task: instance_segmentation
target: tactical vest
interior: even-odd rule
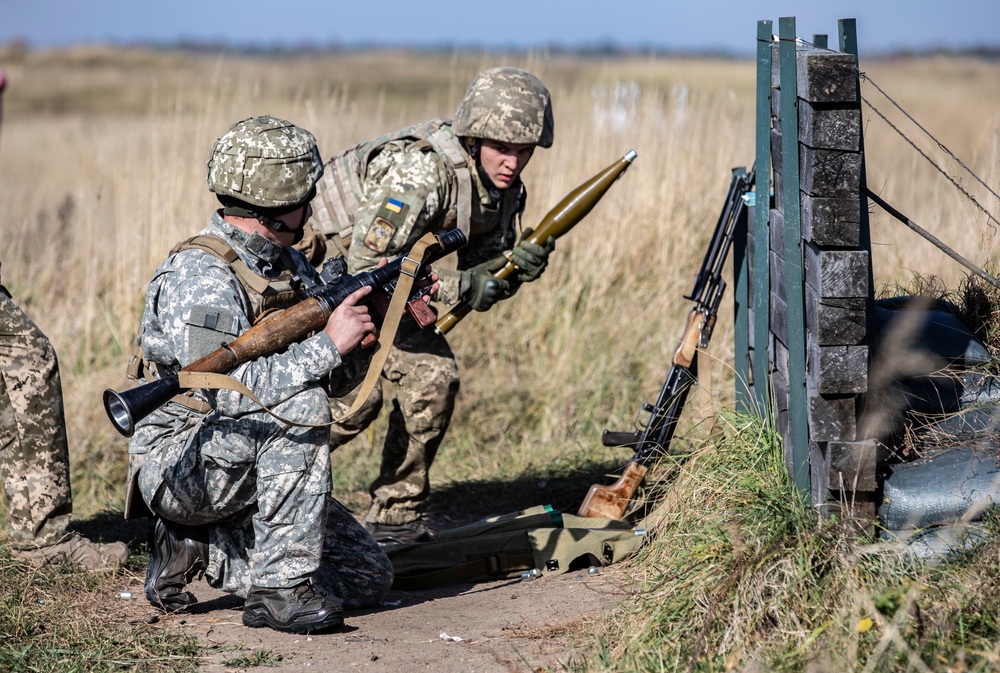
[[[199,235],[180,243],[171,251],[171,255],[187,250],[195,249],[209,252],[228,264],[247,294],[252,308],[251,323],[255,324],[268,313],[289,307],[302,299],[297,293],[292,283],[294,274],[290,253],[284,249],[277,265],[281,270],[277,278],[266,278],[253,271],[241,260],[236,252],[221,238],[211,235]]]
[[[228,264],[249,298],[252,312],[250,316],[251,322],[255,324],[272,312],[290,307],[301,300],[292,283],[293,272],[290,254],[287,250],[283,251],[278,264],[282,271],[277,278],[269,279],[258,274],[249,268],[223,239],[212,235],[199,235],[181,242],[171,250],[171,255],[193,249],[209,252]],[[133,383],[141,379],[150,380],[157,377],[157,364],[145,359],[140,337],[136,337],[134,349],[126,373],[126,378]],[[206,414],[210,409],[209,405],[194,397],[188,392],[176,396],[171,400]]]
[[[312,200],[313,215],[311,221],[314,227],[320,231],[344,253],[350,245],[353,225],[364,194],[364,183],[370,160],[388,143],[409,138],[424,143],[441,157],[450,178],[454,180],[458,189],[457,202],[447,219],[455,221],[458,228],[469,235],[473,191],[469,157],[458,138],[442,127],[452,124],[450,119],[434,119],[417,124],[360,144],[326,161],[324,174],[317,186],[317,196]]]

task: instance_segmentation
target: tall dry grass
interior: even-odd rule
[[[216,203],[205,187],[205,161],[213,140],[233,121],[261,112],[283,116],[314,131],[325,154],[424,118],[451,115],[474,73],[484,67],[511,63],[535,71],[553,90],[557,141],[552,149],[538,152],[524,173],[530,197],[524,223],[534,223],[568,191],[631,148],[640,155],[634,165],[579,228],[560,240],[550,269],[541,280],[490,313],[470,316],[449,336],[465,374],[459,410],[434,471],[435,481],[515,475],[551,464],[573,465],[607,455],[598,445],[602,427],[628,428],[640,403],[656,396],[690,304],[681,297],[689,290],[729,182],[730,167],[753,163],[754,68],[752,62],[678,59],[574,59],[547,55],[369,53],[307,58],[251,59],[234,55],[196,56],[94,48],[66,53],[0,54],[10,79],[0,140],[0,187],[3,281],[51,338],[61,357],[78,511],[121,506],[126,446],[105,421],[99,395],[105,387],[119,385],[126,352],[138,322],[146,281],[171,246],[203,226]],[[873,63],[867,72],[988,181],[997,182],[1000,81],[996,65],[960,60],[923,60]],[[992,256],[996,230],[867,112],[868,171],[873,188],[978,264]],[[932,273],[956,283],[962,271],[912,233],[875,212],[872,219],[876,284],[905,284],[911,273]],[[732,314],[724,309],[684,430],[732,397]],[[377,430],[334,455],[339,494],[360,493],[377,467]],[[995,215],[998,205],[971,188]]]

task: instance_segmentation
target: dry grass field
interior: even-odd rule
[[[630,456],[599,447],[602,428],[628,429],[640,404],[656,398],[690,305],[685,300],[729,183],[730,168],[753,164],[755,71],[752,61],[649,58],[587,59],[548,55],[366,53],[302,57],[213,56],[89,48],[66,52],[0,52],[0,65],[9,76],[0,141],[0,188],[3,282],[52,340],[61,358],[77,511],[82,516],[122,507],[127,445],[105,420],[100,391],[121,384],[125,357],[141,312],[146,281],[173,244],[202,228],[216,202],[205,186],[205,162],[213,140],[234,121],[262,112],[284,117],[313,130],[325,155],[409,123],[452,114],[472,76],[483,67],[507,64],[529,68],[548,84],[554,99],[557,138],[552,149],[538,151],[524,174],[530,197],[524,224],[532,225],[568,191],[632,148],[639,153],[634,165],[584,222],[559,241],[550,269],[540,281],[488,314],[471,315],[449,335],[464,374],[458,411],[433,473],[435,485],[571,473],[582,465],[622,462]],[[1000,203],[867,83],[861,93],[985,208],[978,209],[868,107],[864,109],[869,184],[873,190],[976,264],[994,268]],[[958,58],[879,60],[861,64],[867,75],[990,186],[1000,187],[1000,64]],[[872,216],[874,275],[879,290],[912,287],[915,276],[937,275],[947,288],[957,288],[966,272],[929,244],[876,209]],[[696,444],[703,434],[699,421],[732,403],[732,317],[726,301],[697,393],[691,397],[678,441]],[[366,485],[377,468],[378,427],[334,455],[335,493],[350,505],[364,505]]]
[[[638,161],[582,224],[561,240],[550,271],[524,294],[487,315],[473,315],[450,335],[465,374],[458,415],[434,475],[439,480],[517,475],[533,467],[594,456],[601,427],[628,427],[640,402],[656,395],[688,307],[684,300],[722,201],[731,167],[753,163],[753,62],[669,59],[574,59],[537,54],[527,56],[367,53],[311,58],[206,56],[91,48],[59,53],[0,54],[9,78],[0,143],[0,189],[3,281],[54,342],[62,363],[78,509],[120,508],[125,445],[104,419],[99,392],[120,382],[125,352],[138,324],[145,283],[170,246],[203,226],[215,202],[204,186],[205,160],[213,140],[232,122],[262,112],[286,117],[314,131],[325,154],[423,118],[451,115],[472,75],[483,67],[510,63],[534,70],[553,91],[557,131],[555,147],[538,152],[524,175],[531,195],[524,222],[534,223],[569,190],[632,148]],[[934,59],[863,64],[868,75],[988,183],[998,184],[1000,89],[997,65],[974,61]],[[998,228],[866,107],[869,184],[905,213],[976,263],[992,263]],[[915,274],[935,274],[954,287],[965,271],[903,226],[875,211],[872,220],[876,285],[907,285]],[[729,311],[723,311],[702,382],[706,389],[691,409],[731,399],[732,342]],[[972,193],[994,218],[999,204],[910,123],[903,131]],[[337,477],[341,491],[363,488],[375,460],[357,460],[348,446]],[[862,92],[880,111],[892,111],[889,102],[867,84]],[[369,437],[357,450],[365,453],[377,438]]]

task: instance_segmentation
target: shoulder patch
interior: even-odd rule
[[[405,222],[409,209],[409,205],[402,199],[390,194],[382,202],[376,214],[376,218],[384,220],[397,228]]]
[[[396,230],[395,226],[384,218],[379,215],[375,220],[369,229],[364,239],[365,246],[378,253],[385,253],[388,249]]]
[[[191,310],[187,323],[186,333],[188,350],[192,357],[199,358],[230,342],[237,336],[238,322],[235,316],[230,312],[224,309],[200,305],[194,305]]]

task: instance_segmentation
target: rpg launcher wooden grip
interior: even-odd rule
[[[570,230],[588,214],[616,181],[627,169],[638,155],[634,150],[630,150],[621,158],[573,190],[545,215],[542,220],[529,237],[528,242],[542,246],[550,237],[559,238]],[[471,307],[463,302],[459,302],[447,313],[437,320],[435,328],[440,334],[446,334],[463,318],[471,312]],[[493,274],[496,278],[505,279],[518,270],[513,261],[508,260],[505,266]]]

